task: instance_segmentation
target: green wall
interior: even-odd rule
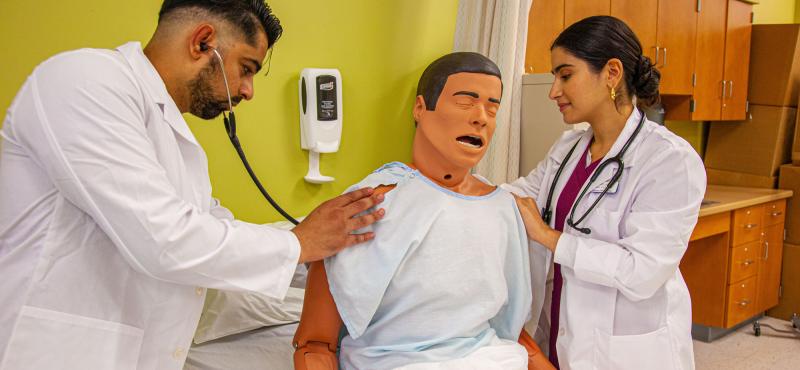
[[[796,0],[758,0],[758,4],[753,6],[754,20],[755,24],[795,23],[795,14]]]
[[[428,62],[452,49],[457,0],[374,0],[302,0],[270,0],[269,4],[281,20],[286,32],[275,48],[268,77],[257,77],[255,98],[237,108],[238,133],[252,166],[272,195],[294,216],[304,215],[321,202],[338,194],[383,163],[396,160],[409,161],[413,132],[411,111],[416,81]],[[57,52],[83,47],[112,48],[132,39],[146,43],[155,27],[160,0],[119,1],[115,0],[43,1],[2,0],[0,4],[0,33],[6,36],[0,55],[0,109],[4,113],[26,77],[36,65]],[[297,86],[298,73],[305,67],[338,68],[343,76],[343,134],[340,152],[321,155],[322,174],[337,177],[335,182],[322,185],[307,184],[303,179],[307,169],[308,153],[300,150]],[[221,120],[205,121],[186,116],[191,128],[208,154],[214,194],[241,219],[253,222],[268,222],[281,219],[263,199],[247,175],[227,139]]]

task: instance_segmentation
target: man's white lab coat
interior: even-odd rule
[[[57,55],[36,68],[15,98],[3,123],[0,162],[0,369],[115,369],[181,369],[203,306],[206,288],[260,292],[267,296],[284,297],[299,257],[299,244],[292,232],[236,221],[211,196],[206,155],[193,136],[157,72],[143,53],[139,43],[129,43],[115,50],[80,50]]]

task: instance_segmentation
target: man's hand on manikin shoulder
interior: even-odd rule
[[[329,200],[323,203],[309,214],[305,219],[292,230],[298,238],[301,248],[299,263],[306,263],[320,260],[335,254],[347,247],[374,239],[374,233],[370,232],[358,234],[353,234],[354,231],[375,223],[386,215],[383,208],[361,215],[360,214],[374,207],[383,201],[386,190],[382,187],[378,190],[371,188],[364,188],[350,192]]]

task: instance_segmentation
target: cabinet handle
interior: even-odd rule
[[[654,48],[655,50],[655,60],[653,61],[653,65],[657,67],[658,65],[658,61],[659,57],[660,47],[659,46],[655,46],[651,48]]]
[[[755,261],[749,259],[744,261],[741,263],[745,266],[748,266],[754,263]]]
[[[663,49],[663,62],[662,67],[666,67],[667,65],[667,49],[665,46]]]
[[[748,229],[752,229],[758,226],[758,224],[753,223],[749,223],[745,225],[744,224],[744,228],[750,230]]]
[[[728,80],[723,80],[722,83],[722,90],[721,97],[724,101],[726,95],[727,81]]]
[[[765,246],[765,251],[764,255],[763,260],[767,260],[768,258],[769,247],[769,243],[766,241],[764,242]]]
[[[742,307],[744,307],[751,303],[749,300],[745,299],[737,303]]]
[[[729,82],[729,98],[733,98],[733,93],[734,81],[732,80],[730,81]]]
[[[779,211],[773,211],[771,214],[771,216],[776,217],[781,215],[783,213]]]

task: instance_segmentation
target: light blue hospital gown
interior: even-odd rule
[[[441,187],[402,163],[395,162],[383,166],[350,189],[395,184],[396,188],[387,193],[381,206],[387,210],[386,216],[374,225],[358,232],[373,230],[377,236],[374,240],[345,250],[324,261],[331,291],[348,333],[341,342],[340,361],[343,369],[391,369],[410,364],[445,361],[460,358],[501,339],[516,341],[530,313],[531,292],[527,235],[513,196],[500,188],[485,196],[465,196]]]

